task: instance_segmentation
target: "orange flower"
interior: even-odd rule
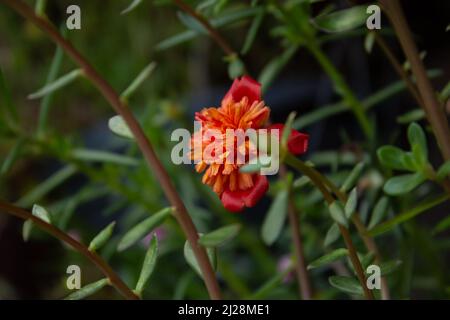
[[[244,163],[249,161],[250,157],[257,156],[257,150],[249,140],[242,141],[238,146],[236,139],[226,139],[226,129],[240,129],[244,131],[248,129],[258,129],[263,128],[269,118],[270,110],[261,99],[261,85],[247,75],[239,79],[235,79],[232,86],[223,99],[219,108],[206,108],[196,114],[194,118],[202,124],[202,130],[194,133],[191,142],[191,159],[196,162],[196,172],[204,172],[202,182],[212,187],[213,191],[219,196],[225,208],[234,212],[240,211],[245,207],[252,207],[261,199],[268,189],[268,182],[266,177],[256,173],[241,173],[238,169],[243,165],[235,162],[234,153],[244,159]],[[288,149],[295,154],[306,152],[308,136],[293,130],[288,141]],[[219,134],[212,136],[207,136],[203,133],[209,129],[213,130]],[[205,157],[206,149],[212,150],[209,155]],[[283,125],[276,125],[276,129],[283,129]],[[227,150],[234,150],[233,155]]]

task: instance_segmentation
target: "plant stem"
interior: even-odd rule
[[[288,211],[289,223],[291,228],[292,238],[294,246],[295,258],[295,267],[298,279],[299,291],[303,300],[312,300],[313,291],[307,270],[303,247],[299,218],[298,213],[291,198],[288,203]]]
[[[307,49],[311,52],[316,59],[333,82],[335,86],[337,92],[344,100],[349,106],[352,110],[356,117],[366,137],[369,141],[373,141],[373,129],[370,123],[365,110],[364,106],[362,104],[353,93],[339,72],[327,56],[323,52],[317,44],[312,41],[306,44]]]
[[[213,40],[217,43],[226,54],[228,56],[237,56],[236,52],[232,48],[228,43],[212,25],[202,15],[197,12],[190,6],[182,0],[172,0],[180,9],[184,11],[195,19],[204,26],[210,35]]]
[[[299,214],[296,208],[292,198],[291,186],[289,186],[288,213],[289,222],[291,230],[293,246],[294,246],[294,254],[295,262],[294,266],[296,271],[300,297],[304,300],[311,300],[313,293],[312,287],[308,273],[306,264],[306,260],[304,254],[299,218]],[[280,175],[283,179],[286,177],[286,167],[283,165],[280,169]]]
[[[417,90],[416,86],[405,71],[402,66],[398,61],[386,42],[381,35],[374,31],[375,40],[397,73],[404,82],[411,94],[418,104],[420,106],[424,105],[423,104],[422,98]]]
[[[0,209],[1,211],[24,220],[31,220],[34,224],[55,237],[73,247],[77,251],[95,264],[109,280],[114,287],[125,297],[132,300],[138,300],[139,298],[120,278],[106,262],[97,254],[91,251],[85,246],[62,231],[53,225],[49,224],[28,212],[27,211],[1,200],[0,201]]]
[[[344,240],[347,248],[349,252],[349,256],[360,283],[363,289],[366,298],[371,300],[374,299],[372,291],[367,288],[365,274],[353,243],[347,228],[342,225],[338,223],[339,229]],[[304,162],[288,153],[285,159],[285,163],[291,166],[309,178],[313,183],[321,192],[329,205],[333,203],[336,200],[334,198],[323,183],[321,179],[311,167],[307,166]]]
[[[0,0],[41,29],[45,33],[56,43],[61,46],[66,53],[83,69],[85,75],[92,83],[103,95],[117,113],[121,115],[133,134],[139,147],[160,184],[166,196],[173,207],[175,207],[175,216],[185,235],[190,244],[202,272],[204,281],[210,296],[213,299],[221,299],[220,289],[213,269],[206,253],[205,249],[198,244],[198,233],[194,224],[185,206],[173,185],[167,172],[157,157],[153,148],[141,127],[127,105],[121,100],[119,96],[106,80],[102,78],[83,56],[73,47],[71,43],[64,39],[53,25],[45,19],[38,17],[30,7],[21,0]]]
[[[356,212],[353,214],[351,219],[363,241],[367,249],[374,254],[375,258],[375,263],[380,264],[382,260],[381,255],[375,242],[373,238],[368,235],[368,232],[361,220],[358,212]],[[336,185],[325,176],[313,168],[311,169],[314,173],[322,182],[325,185],[335,194],[342,203],[346,203],[348,199],[348,195],[344,192],[339,189]],[[381,277],[381,295],[383,300],[390,300],[390,295],[389,288],[385,277]]]
[[[422,106],[427,116],[427,118],[434,132],[438,144],[442,153],[443,157],[446,161],[450,160],[450,131],[446,115],[436,96],[430,81],[426,74],[425,68],[419,54],[407,22],[400,4],[398,0],[378,0],[390,20],[395,30],[401,45],[406,56],[411,65],[412,72],[416,78],[417,83],[417,87],[422,98],[423,102]]]

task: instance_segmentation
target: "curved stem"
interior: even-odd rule
[[[32,9],[22,0],[0,0],[13,9],[22,16],[37,26],[65,51],[83,70],[86,77],[103,95],[117,113],[121,115],[133,134],[138,145],[149,165],[159,182],[166,196],[173,207],[175,207],[175,216],[185,235],[190,244],[202,272],[204,281],[210,296],[213,299],[221,299],[221,292],[213,269],[206,253],[205,249],[198,244],[198,233],[194,224],[185,206],[173,185],[167,172],[159,160],[153,148],[138,122],[126,104],[122,101],[117,93],[109,84],[71,44],[61,36],[57,29],[48,21],[36,15]]]
[[[426,73],[424,65],[420,57],[401,6],[398,0],[378,0],[390,20],[393,27],[397,35],[404,52],[411,65],[412,71],[416,79],[417,87],[423,100],[422,106],[425,111],[428,120],[436,137],[437,142],[443,156],[446,161],[450,160],[450,131],[446,115],[436,96],[435,92]]]
[[[297,275],[297,280],[300,295],[303,300],[311,300],[313,295],[313,291],[310,279],[308,274],[304,252],[303,247],[301,231],[300,227],[299,214],[297,208],[296,208],[292,198],[292,193],[289,189],[288,210],[288,216],[290,228],[291,228],[292,240],[294,248],[295,268]],[[285,179],[286,176],[286,168],[283,164],[280,169],[280,176]]]
[[[372,291],[367,288],[366,282],[366,278],[360,261],[357,255],[357,252],[354,245],[348,230],[346,227],[338,223],[339,229],[349,252],[349,256],[359,281],[363,289],[366,299],[374,299]],[[320,177],[315,170],[308,166],[302,161],[296,158],[290,154],[287,154],[285,161],[286,163],[299,171],[309,178],[313,183],[322,193],[324,197],[328,204],[332,204],[335,200],[334,198],[323,183]]]
[[[415,85],[396,58],[386,42],[381,35],[376,32],[372,31],[374,32],[375,40],[397,73],[404,82],[411,94],[418,104],[419,106],[423,107],[423,102],[421,97]]]
[[[367,249],[374,254],[375,258],[375,263],[379,264],[382,260],[381,255],[375,242],[373,238],[368,235],[368,232],[365,226],[361,220],[358,212],[356,212],[351,219],[363,241]],[[319,179],[336,195],[341,202],[346,203],[348,199],[348,195],[337,187],[334,183],[315,169],[311,167],[311,170],[316,176]],[[382,284],[381,289],[381,295],[383,300],[390,300],[390,295],[389,288],[385,277],[382,277],[381,280]]]
[[[228,56],[237,56],[236,52],[232,48],[228,43],[212,25],[205,18],[186,3],[182,0],[172,0],[180,9],[184,11],[195,19],[201,24],[203,25],[208,32],[212,38],[221,48]]]
[[[0,201],[0,211],[1,211],[24,220],[31,220],[34,224],[55,237],[73,247],[77,251],[95,264],[109,280],[112,285],[125,297],[132,300],[138,300],[139,298],[120,278],[106,262],[97,254],[91,251],[85,246],[62,231],[53,225],[49,224],[28,212],[27,211],[1,200]]]

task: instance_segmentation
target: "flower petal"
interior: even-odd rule
[[[291,132],[288,138],[287,145],[289,152],[295,155],[299,155],[304,153],[307,151],[309,139],[309,135],[300,132],[294,129],[291,129]],[[280,130],[279,135],[280,140],[283,134],[284,126],[285,125],[278,123],[270,125],[268,128],[270,134],[270,129],[276,129]]]
[[[254,186],[250,189],[245,191],[245,194],[243,198],[244,202],[247,207],[253,207],[264,195],[267,191],[269,186],[268,180],[267,180],[266,176],[260,175],[258,173],[254,179]]]
[[[242,192],[240,191],[234,191],[226,190],[222,193],[221,197],[221,201],[226,209],[232,212],[237,212],[242,211],[245,205],[242,196]]]
[[[241,78],[236,78],[233,83],[231,87],[225,96],[223,100],[231,98],[236,102],[239,102],[243,97],[247,97],[250,105],[255,101],[261,101],[261,84],[256,81],[250,77],[245,75]]]

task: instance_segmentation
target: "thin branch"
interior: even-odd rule
[[[360,219],[360,214],[357,212],[354,213],[351,219],[363,241],[367,249],[374,254],[375,259],[375,263],[380,264],[382,260],[381,255],[377,246],[373,238],[369,236],[367,229]],[[334,183],[315,169],[311,167],[311,170],[337,197],[341,202],[346,203],[348,199],[348,195],[344,192],[339,189]],[[390,300],[390,295],[389,288],[385,277],[381,277],[381,296],[383,300]]]
[[[91,251],[84,245],[71,237],[53,225],[49,224],[28,212],[27,211],[1,200],[0,201],[0,211],[24,220],[31,220],[36,225],[53,236],[73,247],[77,251],[95,264],[109,280],[112,285],[125,297],[132,300],[138,300],[139,298],[120,278],[108,264],[97,254]]]
[[[386,42],[381,35],[376,32],[374,32],[375,39],[378,45],[381,49],[397,73],[404,82],[411,94],[418,104],[419,106],[423,106],[423,102],[421,96],[417,90],[416,86],[405,71],[402,66],[398,61]]]
[[[217,43],[226,54],[228,56],[237,56],[237,54],[232,48],[229,44],[220,34],[209,22],[209,21],[182,0],[172,0],[180,9],[184,11],[195,19],[204,26],[210,35],[213,40]]]
[[[300,224],[299,218],[299,214],[292,199],[291,190],[289,190],[288,209],[288,215],[294,249],[295,264],[294,264],[297,275],[297,280],[300,295],[303,300],[311,300],[313,295],[312,285],[310,280],[306,265],[306,260],[304,254]],[[280,169],[280,174],[282,178],[286,177],[286,167],[283,165]]]
[[[81,54],[67,41],[60,35],[58,31],[51,23],[44,19],[37,16],[31,8],[21,0],[0,0],[13,9],[22,16],[37,26],[45,33],[56,43],[61,46],[64,50],[83,70],[85,75],[92,83],[103,95],[117,113],[121,115],[133,134],[139,147],[160,184],[165,194],[172,206],[176,208],[175,216],[193,250],[194,254],[202,272],[204,281],[210,296],[213,299],[221,299],[220,289],[213,269],[206,253],[205,249],[198,244],[198,233],[194,224],[185,206],[173,185],[167,172],[157,157],[153,148],[141,127],[128,107],[120,98],[114,89],[97,72]]]
[[[446,115],[436,96],[435,92],[428,77],[427,77],[424,65],[420,57],[407,22],[400,4],[398,0],[378,0],[390,20],[395,30],[401,45],[406,56],[411,65],[412,71],[416,79],[417,86],[420,94],[423,100],[423,107],[433,130],[442,153],[443,157],[446,161],[450,160],[450,131]]]
[[[362,288],[367,299],[373,300],[374,298],[372,291],[367,288],[366,282],[366,278],[360,261],[357,255],[357,252],[350,235],[348,229],[344,226],[338,223],[339,229],[349,252],[349,256]],[[328,204],[332,204],[335,200],[335,199],[324,184],[321,178],[312,168],[308,166],[302,161],[296,158],[291,155],[287,155],[285,162],[296,169],[301,172],[310,179],[315,186],[320,190]]]
[[[288,203],[288,212],[289,222],[291,229],[294,247],[296,263],[295,264],[295,268],[297,273],[299,289],[301,296],[303,300],[311,300],[313,295],[312,285],[307,271],[306,262],[304,254],[299,218],[297,210],[291,198]]]

